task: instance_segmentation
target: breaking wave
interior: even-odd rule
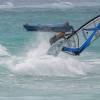
[[[70,2],[54,2],[56,3],[51,3],[43,4],[39,5],[41,4],[31,5],[26,5],[22,6],[22,5],[18,7],[23,8],[41,8],[45,9],[46,8],[57,9],[68,8],[72,8],[73,6],[74,5]]]
[[[2,48],[1,51],[2,49],[2,54],[6,53],[5,58],[0,57],[0,65],[5,65],[8,69],[14,73],[25,75],[42,76],[62,76],[79,75],[86,75],[87,70],[88,72],[89,66],[87,63],[81,62],[80,61],[69,56],[65,57],[65,54],[63,57],[63,54],[59,55],[58,57],[54,57],[46,54],[47,51],[49,47],[48,43],[44,41],[41,38],[41,42],[37,45],[39,46],[35,48],[30,48],[27,52],[26,51],[22,57],[22,55],[18,56],[13,55],[9,53],[5,47]]]
[[[65,9],[77,7],[87,7],[100,6],[100,3],[98,2],[92,2],[94,1],[88,2],[88,1],[74,2],[75,1],[71,2],[59,1],[57,0],[56,2],[48,3],[37,4],[36,2],[36,4],[32,3],[29,4],[25,3],[21,5],[22,4],[18,4],[11,2],[5,2],[4,4],[0,5],[0,9],[4,9],[15,8],[27,8],[42,9]]]
[[[91,7],[96,6],[100,6],[100,3],[98,2],[94,2],[96,1],[92,2],[94,1],[89,2],[88,1],[84,2],[81,2],[76,4],[76,7]]]
[[[7,2],[4,4],[0,5],[0,9],[3,9],[14,8],[14,4],[11,2]]]
[[[39,4],[35,5],[25,5],[20,7],[25,7],[29,8],[27,7],[40,8],[61,8],[59,9],[64,8],[70,8],[77,7],[81,7],[86,6],[84,7],[89,6],[87,7],[92,6],[100,6],[100,3],[98,2],[92,2],[94,1],[90,2],[87,1],[83,2],[85,1],[79,2],[68,2],[60,1],[56,1],[58,2],[50,3],[43,4],[39,5],[41,4],[37,5]]]

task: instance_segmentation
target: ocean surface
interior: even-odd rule
[[[23,24],[30,23],[34,25],[40,24],[45,25],[55,25],[62,24],[68,20],[74,27],[76,29],[89,20],[94,17],[100,14],[100,1],[98,0],[70,0],[70,2],[66,0],[28,0],[0,0],[0,100],[99,100],[100,98],[100,38],[93,43],[79,56],[73,56],[66,54],[62,53],[57,57],[50,56],[46,54],[47,51],[50,46],[49,43],[49,38],[51,37],[56,33],[46,32],[28,32],[23,28]]]

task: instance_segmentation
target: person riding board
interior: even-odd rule
[[[71,35],[74,31],[74,29],[72,25],[69,25],[69,22],[65,22],[63,26],[62,27],[68,31],[66,32],[62,32],[56,33],[52,38],[51,37],[49,41],[51,45],[57,41],[58,40],[67,36]]]

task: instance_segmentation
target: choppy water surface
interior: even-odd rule
[[[99,97],[100,89],[100,55],[99,51],[100,45],[99,46],[100,38],[95,42],[79,56],[75,57],[62,53],[57,57],[50,56],[46,54],[46,52],[50,46],[49,45],[49,38],[55,33],[32,32],[28,32],[23,28],[23,24],[27,23],[36,24],[50,24],[55,25],[64,23],[67,19],[76,29],[90,19],[99,14],[100,9],[98,1],[94,2],[95,1],[85,1],[80,2],[76,1],[76,2],[71,0],[70,2],[63,1],[63,2],[58,1],[52,2],[54,1],[48,1],[49,3],[39,5],[39,4],[35,5],[31,5],[27,3],[22,4],[18,5],[19,2],[15,2],[14,0],[9,2],[4,2],[0,1],[1,2],[0,9],[0,99],[3,100],[95,100],[93,99],[99,100],[100,96]]]

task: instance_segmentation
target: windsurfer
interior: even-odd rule
[[[63,25],[63,29],[64,28],[68,30],[67,32],[62,32],[56,33],[52,38],[51,37],[49,41],[51,45],[57,41],[58,40],[67,36],[71,35],[74,31],[74,30],[73,26],[69,25],[69,23],[67,22]]]

